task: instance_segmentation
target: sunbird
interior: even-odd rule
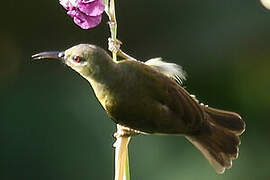
[[[108,115],[115,123],[140,132],[148,134],[158,134],[181,135],[185,136],[195,147],[199,149],[204,156],[219,174],[224,173],[225,169],[232,167],[232,161],[238,157],[240,140],[239,136],[245,131],[245,123],[237,113],[221,110],[209,107],[200,103],[194,96],[189,94],[182,86],[182,82],[185,78],[185,73],[179,65],[166,62],[159,58],[151,59],[145,62],[129,59],[125,59],[118,61],[113,61],[112,57],[103,49],[94,45],[86,44],[80,44],[61,52],[44,52],[32,56],[33,59],[57,59],[61,60],[68,66],[77,72],[89,82],[98,100]]]

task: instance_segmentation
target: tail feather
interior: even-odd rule
[[[217,173],[221,174],[225,172],[224,171],[232,166],[232,160],[236,159],[238,156],[240,141],[239,135],[243,133],[245,129],[245,123],[238,114],[230,112],[218,110],[213,108],[205,107],[205,110],[207,119],[200,131],[192,135],[186,137],[194,146],[198,148],[209,162],[215,169]]]
[[[228,130],[229,131],[234,132],[234,133],[239,135],[242,134],[245,129],[245,123],[237,113],[220,110],[209,107],[204,107],[205,112],[210,116],[209,118],[209,122],[213,123],[214,125],[219,126]]]

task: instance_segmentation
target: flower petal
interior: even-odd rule
[[[83,1],[81,1],[79,2],[77,7],[84,13],[89,16],[96,16],[101,15],[104,11],[105,7],[101,0],[94,0],[96,1],[90,0],[85,1],[87,0]]]
[[[74,17],[74,22],[82,28],[85,29],[89,29],[95,27],[99,24],[100,24],[102,17],[102,15],[98,15],[100,16],[86,16],[88,17],[84,20],[86,21],[81,21],[81,19],[79,19],[76,17]]]
[[[92,2],[97,0],[81,0],[82,3],[87,3]]]
[[[92,28],[98,25],[99,24],[100,24],[102,17],[102,15],[94,16],[88,16],[77,9],[73,9],[73,10],[67,12],[67,14],[71,16],[76,24],[81,27],[81,28],[86,29]]]
[[[73,7],[77,7],[79,2],[80,1],[82,0],[59,0],[59,3],[67,10],[69,10],[73,8]]]

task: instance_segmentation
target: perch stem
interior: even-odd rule
[[[115,151],[115,180],[130,180],[129,166],[128,155],[128,145],[131,138],[131,136],[126,134],[125,132],[120,125],[117,125],[117,131],[115,136],[116,138],[116,142],[114,143]],[[109,39],[109,49],[112,53],[113,59],[115,61],[117,61],[117,55],[120,49],[121,42],[117,40],[117,24],[115,10],[115,1],[113,0],[104,0],[105,7],[105,11],[107,14],[109,18],[109,24],[111,35]],[[123,54],[127,56],[125,53]]]
[[[117,125],[117,131],[115,135],[116,139],[116,142],[114,143],[115,151],[115,180],[129,180],[130,178],[129,171],[128,152],[128,145],[130,141],[131,137],[131,136],[128,135],[127,136],[125,131],[123,131],[122,127],[119,125]]]
[[[115,1],[113,0],[106,0],[106,5],[107,7],[105,8],[106,12],[109,17],[109,25],[111,34],[111,38],[112,42],[116,42],[118,41],[117,38],[117,24],[115,10]],[[117,61],[117,52],[118,48],[116,46],[114,50],[110,49],[112,52],[114,62],[115,61]]]
[[[119,56],[125,59],[135,60],[137,60],[121,50],[120,47],[122,43],[117,38],[117,23],[115,9],[115,0],[103,0],[103,1],[105,5],[105,11],[109,18],[109,22],[108,22],[110,29],[111,37],[108,39],[109,43],[109,49],[112,53],[113,59],[115,61],[117,61],[117,56]]]

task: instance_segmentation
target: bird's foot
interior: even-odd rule
[[[116,138],[123,137],[128,137],[137,135],[141,134],[141,132],[130,128],[119,125],[117,125],[117,132],[113,134],[115,135],[112,135]]]
[[[120,48],[122,44],[122,42],[121,41],[117,39],[115,40],[111,38],[108,38],[108,50],[112,52],[125,59],[133,60],[137,61],[137,60],[124,52],[120,49]]]
[[[120,50],[120,46],[121,48],[122,42],[121,41],[117,39],[115,40],[111,38],[108,38],[108,47],[109,51],[113,52],[111,53],[116,53],[117,54]]]

